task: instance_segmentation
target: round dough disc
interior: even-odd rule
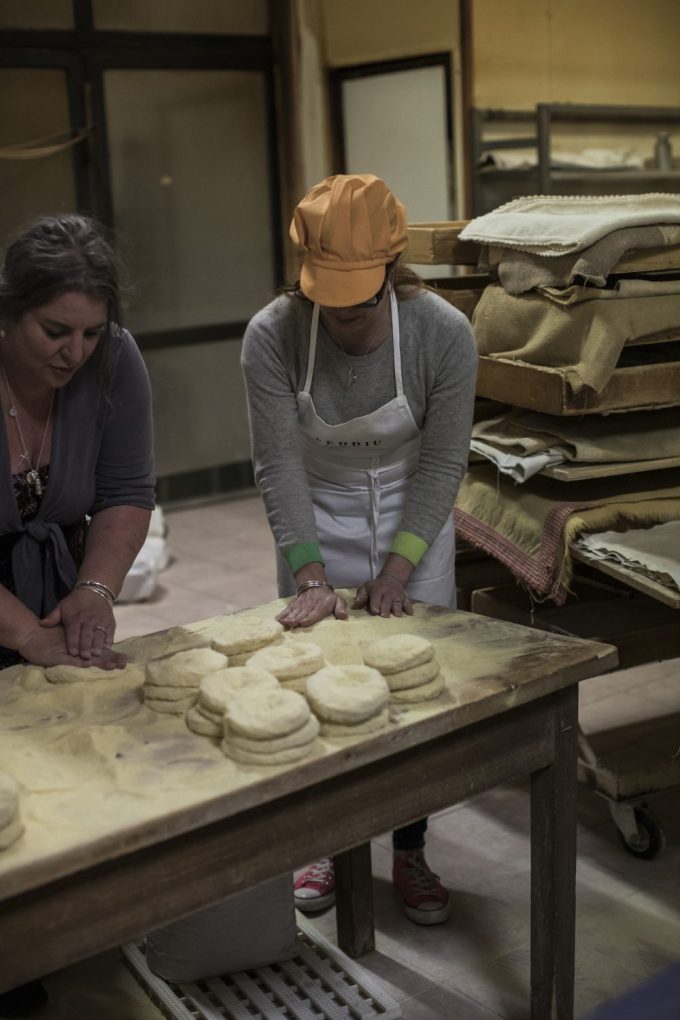
[[[226,755],[236,761],[247,764],[267,767],[297,761],[307,756],[313,745],[313,741],[303,746],[263,754],[247,751],[224,740],[221,746]]]
[[[374,716],[360,723],[352,725],[322,721],[320,729],[321,736],[335,737],[356,736],[364,734],[372,733],[384,728],[389,723],[389,710],[385,708]]]
[[[14,778],[6,773],[0,773],[0,829],[4,828],[17,817],[19,809],[19,789]]]
[[[306,745],[315,740],[319,733],[319,721],[311,714],[309,720],[298,730],[285,736],[268,740],[264,739],[255,740],[251,738],[244,737],[235,732],[229,732],[228,741],[233,746],[256,753],[263,754]]]
[[[440,668],[439,664],[436,658],[432,658],[427,662],[411,668],[394,673],[386,674],[385,677],[389,686],[391,691],[408,689],[425,684],[433,680],[439,672]]]
[[[410,669],[426,662],[434,657],[434,649],[431,643],[420,636],[408,634],[396,634],[365,644],[363,654],[364,662],[384,674],[388,674]]]
[[[96,667],[77,667],[65,665],[55,665],[45,669],[45,675],[48,681],[54,684],[67,684],[85,681],[102,680],[112,680],[120,677],[125,674],[127,667],[120,669],[107,670]]]
[[[227,667],[228,661],[226,656],[210,648],[197,648],[176,653],[161,659],[153,660],[146,665],[146,681],[161,686],[189,686],[198,687],[202,678],[207,675]]]
[[[307,679],[307,697],[314,711],[321,719],[339,723],[350,724],[364,721],[379,712],[388,702],[389,690],[387,683],[377,670],[361,665],[340,665],[324,667]]]
[[[211,641],[211,647],[229,657],[261,648],[280,638],[284,631],[283,625],[273,619],[262,619],[246,618],[237,615],[225,622],[224,629],[219,635]]]
[[[223,714],[226,712],[229,703],[235,694],[245,689],[257,687],[273,688],[278,687],[278,681],[273,674],[257,667],[241,666],[222,670],[203,678],[200,683],[199,698],[201,704],[211,711]]]
[[[431,700],[438,697],[442,693],[445,688],[445,683],[441,674],[438,674],[436,678],[428,683],[419,686],[401,690],[393,690],[391,694],[391,701],[401,703],[412,703]]]
[[[188,728],[199,735],[218,738],[223,738],[223,726],[210,720],[194,705],[186,711],[185,720]]]
[[[303,696],[293,691],[289,691],[279,687],[271,688],[258,687],[241,691],[230,700],[227,717],[229,730],[254,739],[269,739],[281,737],[299,730],[310,718],[310,709]]]
[[[315,672],[325,664],[322,649],[317,645],[311,642],[293,641],[261,649],[253,654],[248,661],[249,665],[265,669],[272,673],[280,680],[289,680],[307,676]]]
[[[17,817],[14,821],[0,830],[0,850],[4,850],[8,848],[18,840],[24,833],[24,826]]]
[[[144,700],[150,700],[177,701],[195,697],[196,691],[196,687],[182,687],[162,686],[146,682],[143,685]]]

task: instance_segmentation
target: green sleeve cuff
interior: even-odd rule
[[[324,563],[318,542],[303,542],[292,546],[283,553],[293,575],[302,567],[313,562]]]
[[[411,533],[403,531],[399,531],[395,536],[390,549],[390,552],[400,555],[408,560],[416,567],[428,548],[428,544],[422,539]]]

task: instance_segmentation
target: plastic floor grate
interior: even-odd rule
[[[402,1015],[399,1005],[382,990],[363,968],[326,939],[298,914],[298,950],[291,960],[270,966],[190,983],[174,984],[154,975],[146,964],[143,948],[131,943],[122,946],[123,956],[137,981],[168,1020],[355,1020],[398,1020]]]

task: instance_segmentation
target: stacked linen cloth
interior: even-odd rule
[[[611,531],[580,535],[575,542],[575,546],[585,549],[596,558],[619,564],[675,591],[680,593],[680,521],[674,520],[645,529],[634,528],[622,533]]]
[[[568,490],[571,499],[564,500],[564,483],[536,476],[520,488],[500,477],[492,465],[476,465],[470,467],[460,487],[454,512],[457,536],[502,562],[539,598],[551,598],[558,604],[564,603],[572,575],[571,546],[578,535],[585,532],[623,531],[633,527],[647,527],[669,521],[680,521],[680,479],[674,476],[675,484],[669,483],[668,472],[651,472],[636,477],[626,476],[569,483]]]
[[[500,285],[487,286],[473,314],[473,324],[481,354],[559,369],[575,393],[586,387],[600,393],[612,375],[624,345],[680,335],[680,280],[677,273],[664,273],[642,280],[610,280],[612,270],[627,251],[680,244],[680,195],[651,194],[630,196],[540,196],[518,199],[470,222],[459,237],[485,245],[488,261],[498,266]]]
[[[671,467],[680,457],[680,413],[676,408],[653,411],[630,412],[624,415],[591,415],[585,418],[563,418],[515,409],[495,418],[475,423],[472,430],[471,449],[495,464],[498,470],[521,484],[548,465],[567,462],[608,465],[667,459]]]

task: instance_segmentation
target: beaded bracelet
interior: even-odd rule
[[[77,582],[73,587],[89,590],[103,597],[110,605],[114,604],[116,597],[111,589],[104,583],[89,579],[85,579]]]
[[[298,597],[305,591],[314,588],[322,587],[334,592],[334,588],[328,581],[316,580],[310,580],[304,582],[297,587],[296,593],[296,597]]]

